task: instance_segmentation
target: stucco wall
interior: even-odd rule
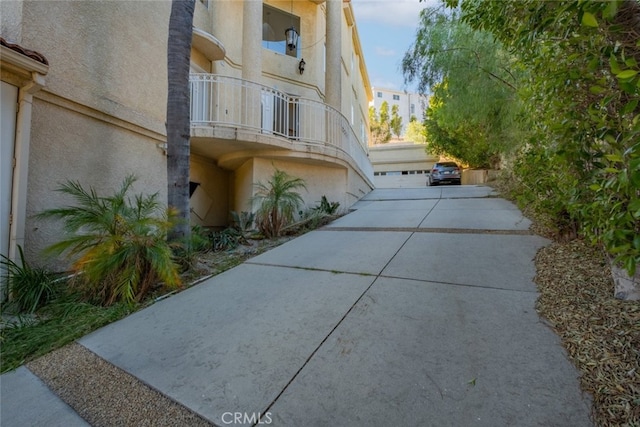
[[[170,9],[170,1],[30,1],[23,4],[22,41],[23,45],[44,54],[50,63],[46,90],[73,101],[163,134],[166,111],[167,72],[166,60],[168,24]]]
[[[373,189],[367,181],[363,179],[361,175],[357,173],[353,169],[349,169],[347,192],[345,196],[345,202],[342,206],[348,208],[367,194]]]
[[[132,174],[138,177],[131,194],[159,192],[159,202],[166,204],[166,166],[164,154],[156,145],[157,140],[123,127],[94,118],[36,98],[33,107],[26,220],[26,232],[25,251],[30,261],[38,262],[43,248],[55,242],[62,233],[61,223],[45,222],[31,218],[43,210],[70,204],[72,200],[54,190],[67,180],[80,181],[85,189],[92,185],[100,195],[109,195],[119,188],[125,176]],[[63,265],[52,260],[53,265]]]
[[[233,210],[238,212],[247,211],[252,211],[250,200],[253,194],[254,172],[253,170],[254,160],[250,159],[245,162],[233,172],[233,185],[230,189],[232,200],[231,206],[233,206]]]
[[[225,46],[226,56],[224,61],[216,61],[213,65],[213,73],[236,77],[240,77],[242,63],[243,5],[243,1],[210,1],[209,6],[211,13],[211,28],[201,28],[209,32],[219,40]]]
[[[21,31],[22,33],[22,17],[23,1],[0,1],[0,34],[7,40],[12,43],[16,43],[21,44],[22,40]]]
[[[330,202],[339,202],[341,210],[350,204],[350,198],[345,191],[347,187],[347,170],[343,168],[333,167],[328,167],[319,165],[260,158],[256,158],[254,162],[254,183],[260,182],[267,184],[274,172],[276,168],[286,171],[290,175],[294,177],[303,179],[307,188],[298,190],[305,203],[304,209],[316,206],[324,194]]]
[[[229,190],[230,172],[218,168],[213,160],[198,156],[192,155],[190,161],[190,180],[201,184],[198,193],[192,196],[192,210],[196,208],[196,215],[192,211],[191,220],[192,225],[198,225],[210,227],[219,227],[227,225],[230,208],[229,201]],[[202,219],[197,215],[202,213],[195,204],[199,202],[208,206],[206,214]]]
[[[159,201],[166,205],[166,158],[157,144],[164,142],[167,80],[166,49],[170,2],[21,1],[20,44],[44,54],[50,63],[45,88],[34,96],[29,157],[29,170],[26,221],[25,251],[31,262],[42,262],[40,250],[58,240],[62,232],[61,224],[35,220],[31,216],[43,210],[72,202],[53,190],[67,180],[79,181],[85,188],[92,186],[101,194],[111,194],[119,188],[125,176],[133,173],[139,178],[131,194],[159,192]],[[66,262],[48,261],[53,268],[65,268]]]
[[[195,6],[193,23],[194,27],[202,29],[210,33],[212,32],[213,26],[214,3],[218,3],[214,0],[209,0],[207,5],[201,1],[197,0],[195,2]]]

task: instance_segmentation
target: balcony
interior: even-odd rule
[[[348,121],[340,112],[321,102],[292,96],[269,87],[252,82],[232,77],[208,74],[192,74],[190,78],[191,102],[191,139],[193,152],[216,160],[221,167],[233,169],[248,157],[268,151],[272,157],[278,155],[325,163],[349,163],[366,181],[373,182],[373,169],[368,157],[367,145],[357,137]]]

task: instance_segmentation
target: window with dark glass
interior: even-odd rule
[[[295,57],[298,57],[298,53],[300,49],[300,37],[297,45],[294,49],[288,49],[285,34],[286,30],[293,27],[300,36],[301,31],[300,24],[300,18],[296,16],[279,9],[263,4],[262,47],[280,53]]]

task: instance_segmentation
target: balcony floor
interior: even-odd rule
[[[209,127],[193,127],[191,131],[191,153],[215,160],[219,167],[229,170],[234,170],[250,158],[255,157],[271,158],[276,159],[281,158],[294,159],[298,162],[341,168],[348,168],[348,161],[344,154],[330,146],[306,144],[278,136],[230,127],[223,126]]]

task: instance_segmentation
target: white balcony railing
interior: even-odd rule
[[[363,174],[371,180],[373,176],[373,169],[367,155],[368,149],[357,137],[348,121],[340,112],[321,102],[290,96],[272,88],[238,78],[209,74],[192,74],[190,78],[191,96],[191,127],[222,126],[230,126],[269,135],[285,138],[293,145],[314,145],[337,149],[351,157]]]

